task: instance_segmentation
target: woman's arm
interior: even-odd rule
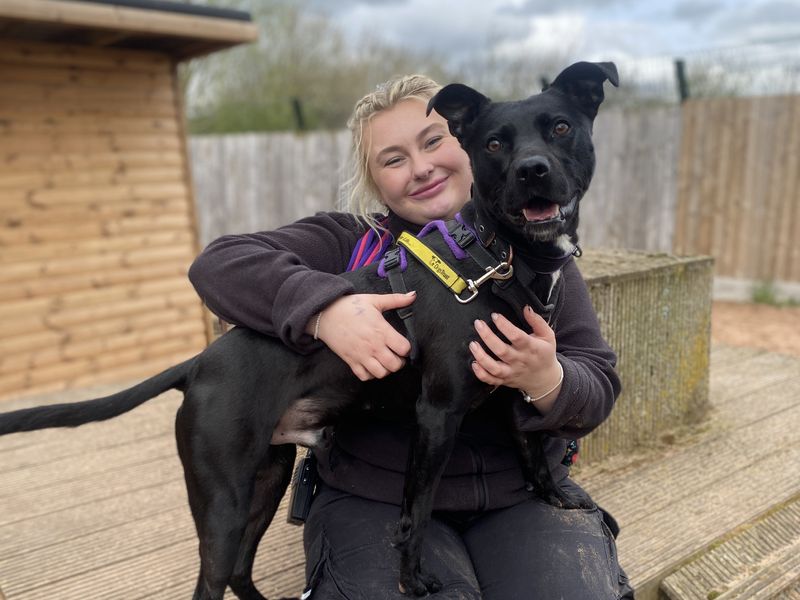
[[[573,260],[562,270],[563,286],[559,300],[561,307],[554,330],[527,306],[523,314],[532,332],[525,332],[500,315],[493,315],[494,324],[505,339],[500,338],[484,322],[476,321],[476,331],[493,356],[488,353],[476,342],[471,343],[470,348],[474,357],[473,370],[478,379],[491,385],[521,389],[536,400],[530,403],[524,402],[521,394],[513,406],[516,424],[523,431],[546,431],[552,435],[574,438],[586,435],[608,417],[620,390],[620,383],[615,371],[616,357],[602,337],[586,285]]]
[[[616,356],[601,335],[599,324],[587,287],[573,260],[563,269],[564,282],[560,297],[563,305],[555,325],[556,357],[564,372],[560,389],[549,410],[544,414],[534,406],[521,400],[514,404],[514,415],[517,426],[524,431],[545,431],[554,436],[573,438],[585,436],[598,426],[608,417],[621,390],[619,378],[615,370]]]
[[[383,318],[383,311],[406,306],[413,302],[414,294],[356,294],[350,282],[337,275],[346,269],[354,247],[363,230],[350,215],[339,213],[320,213],[272,232],[225,236],[211,243],[194,262],[189,271],[189,278],[210,310],[226,321],[280,338],[289,347],[303,354],[319,345],[315,337],[325,344],[347,364],[359,379],[381,378],[400,369],[404,363],[403,357],[410,353],[410,343]]]
[[[340,213],[320,213],[271,232],[224,236],[209,244],[190,267],[189,278],[201,298],[211,311],[226,321],[277,337],[293,349],[303,352],[313,346],[313,337],[304,331],[312,317],[336,299],[353,292],[352,284],[337,275],[345,270],[354,247],[363,230],[351,215]]]

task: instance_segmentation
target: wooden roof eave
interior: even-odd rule
[[[1,35],[14,37],[14,23],[47,29],[57,39],[73,35],[86,45],[145,48],[149,40],[180,60],[191,58],[240,44],[256,41],[258,37],[258,28],[253,22],[239,20],[168,12],[67,0],[3,0],[0,4],[0,23],[4,24]]]

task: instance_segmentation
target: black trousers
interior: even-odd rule
[[[578,600],[633,599],[633,591],[619,564],[613,532],[617,525],[602,509],[572,510],[558,509],[538,500],[531,500],[505,509],[476,513],[435,513],[424,538],[423,568],[436,574],[443,584],[442,591],[426,598],[458,600]],[[323,486],[314,501],[304,531],[307,577],[306,600],[409,600],[398,591],[398,556],[391,543],[399,515],[399,507],[365,499]],[[568,481],[563,485],[574,493],[584,493],[574,482]]]

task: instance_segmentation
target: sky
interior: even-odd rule
[[[478,47],[490,47],[500,55],[542,53],[580,60],[632,60],[657,56],[677,57],[700,51],[759,43],[771,46],[781,40],[781,49],[800,53],[800,0],[577,0],[568,2],[553,0],[311,0],[311,6],[333,18],[349,35],[358,36],[367,31],[385,41],[401,46],[411,45],[424,51],[430,49],[461,64]]]

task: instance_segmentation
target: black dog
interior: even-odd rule
[[[296,443],[313,446],[321,441],[323,429],[353,410],[362,410],[361,399],[394,397],[398,407],[414,414],[417,426],[411,448],[396,541],[400,554],[400,590],[420,596],[439,589],[439,581],[420,567],[421,535],[430,517],[434,494],[464,414],[487,397],[490,389],[471,374],[468,343],[474,336],[473,321],[498,311],[521,325],[520,307],[501,293],[504,285],[511,295],[546,309],[559,275],[538,275],[533,268],[523,290],[518,281],[496,282],[498,294],[485,290],[463,307],[412,258],[403,276],[407,288],[417,290],[413,319],[417,354],[406,368],[381,380],[361,383],[342,360],[326,348],[303,358],[276,340],[243,328],[234,328],[195,357],[120,393],[86,402],[33,408],[0,415],[0,434],[52,427],[74,426],[117,416],[173,387],[185,392],[176,420],[177,442],[200,546],[201,565],[195,599],[221,599],[228,584],[240,598],[263,599],[252,583],[252,566],[258,543],[271,521],[290,480]],[[527,261],[556,261],[571,254],[577,241],[578,203],[588,187],[595,166],[591,132],[606,78],[617,86],[617,70],[612,63],[578,63],[564,70],[545,92],[522,101],[498,103],[459,83],[444,87],[428,105],[447,119],[451,130],[470,156],[475,182],[472,201],[461,213],[475,226],[483,253],[497,262],[510,262],[513,251],[515,272],[524,274]],[[549,501],[568,507],[578,506],[556,488],[541,455],[541,441],[534,435],[519,435],[526,478]],[[359,292],[389,293],[389,284],[372,266],[345,275]],[[485,268],[465,259],[458,267],[462,277],[478,280]],[[408,325],[394,313],[386,313],[391,324],[404,333]],[[442,306],[451,306],[446,324],[441,322]],[[448,252],[440,237],[442,256]],[[408,397],[419,397],[412,407]]]

